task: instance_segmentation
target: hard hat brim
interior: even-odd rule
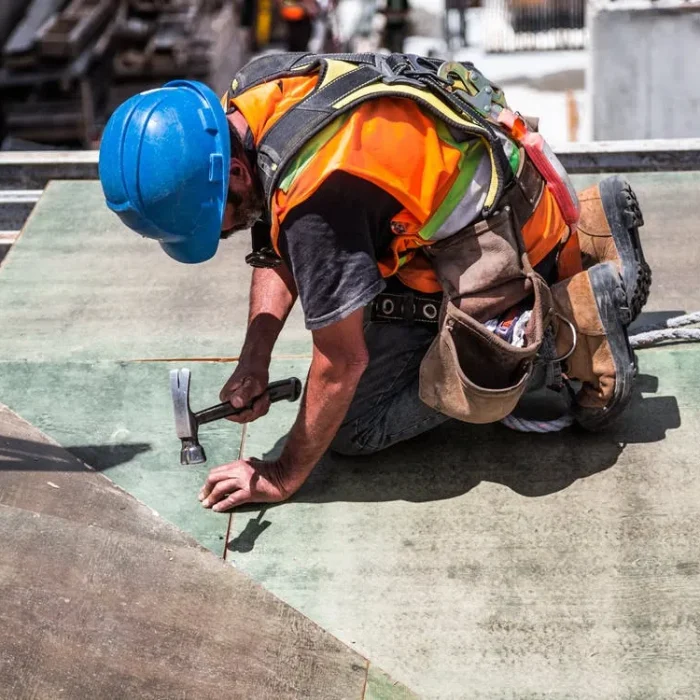
[[[195,264],[204,262],[214,257],[217,250],[220,237],[218,231],[216,236],[203,236],[199,238],[192,239],[175,242],[160,242],[162,249],[172,258],[177,261],[182,263]]]

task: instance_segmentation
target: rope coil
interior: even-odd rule
[[[683,327],[700,323],[700,311],[670,318],[659,324],[653,324],[640,328],[636,334],[630,337],[630,344],[633,349],[639,349],[653,346],[664,342],[684,340],[695,342],[700,341],[700,329],[695,328],[689,329]]]

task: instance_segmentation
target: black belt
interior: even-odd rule
[[[434,324],[438,323],[441,300],[440,298],[419,296],[410,291],[401,294],[383,293],[378,294],[370,305],[370,321],[374,323],[405,322],[416,322]]]

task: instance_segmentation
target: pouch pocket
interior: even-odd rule
[[[464,313],[481,322],[497,317],[523,300],[533,291],[528,277],[531,267],[520,242],[520,237],[515,228],[511,208],[508,205],[485,220],[469,226],[445,240],[437,242],[423,250],[431,262],[448,300]]]
[[[420,397],[423,402],[446,415],[469,423],[487,423],[499,421],[512,412],[527,387],[551,312],[551,296],[545,283],[537,274],[531,273],[528,278],[534,291],[533,309],[526,330],[526,346],[518,348],[500,338],[448,300],[445,303],[439,332],[422,361],[420,369]]]

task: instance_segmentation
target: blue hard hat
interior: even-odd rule
[[[170,82],[160,88],[138,94],[128,100],[115,111],[104,130],[99,156],[99,175],[108,207],[130,228],[143,235],[158,240],[168,255],[181,262],[196,263],[210,259],[217,250],[227,197],[231,146],[228,122],[224,110],[212,90],[200,82],[179,80]]]

